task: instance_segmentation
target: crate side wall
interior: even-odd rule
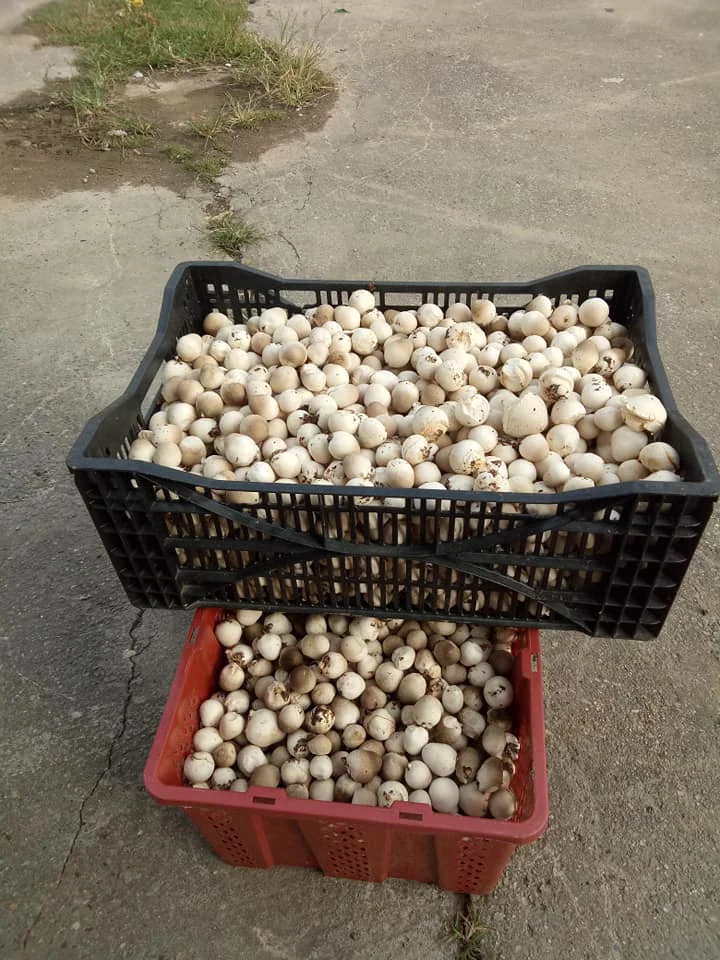
[[[590,634],[649,639],[659,634],[713,506],[714,494],[694,495],[692,483],[679,484],[678,496],[648,493],[636,498],[637,510],[630,514],[623,505],[634,497],[618,492],[620,524],[598,490],[598,501],[566,499],[557,509],[569,522],[538,536],[531,534],[526,515],[514,517],[510,500],[476,502],[476,530],[472,530],[463,504],[450,516],[440,516],[437,501],[408,502],[406,513],[375,515],[338,491],[328,510],[318,509],[302,494],[287,494],[279,505],[262,498],[259,510],[230,511],[206,488],[197,488],[179,471],[171,482],[160,479],[153,467],[129,474],[112,463],[127,457],[130,444],[148,418],[141,412],[151,384],[180,334],[201,328],[202,317],[211,307],[225,310],[235,322],[269,305],[299,307],[346,302],[355,283],[280,279],[236,264],[186,264],[166,292],[159,329],[133,392],[107,410],[87,447],[88,462],[75,468],[76,480],[129,599],[138,606],[162,608],[213,606],[340,610],[351,613],[485,620],[489,623],[577,630]],[[587,267],[524,284],[462,284],[382,283],[372,284],[381,307],[413,305],[423,298],[446,306],[488,297],[505,310],[521,305],[538,292],[577,303],[592,295],[607,297],[614,317],[638,332],[637,353],[652,366],[661,360],[645,351],[643,337],[654,340],[654,308],[651,288],[638,269]],[[653,534],[654,553],[636,561],[640,514],[659,503],[685,502],[678,530]],[[680,450],[689,481],[706,480],[708,458],[698,455],[697,436],[679,414],[671,414],[664,436]],[[400,544],[404,536],[410,549],[391,558],[370,545]],[[257,522],[266,509],[274,510],[275,534],[258,529]],[[446,541],[454,541],[451,562],[441,552]],[[605,531],[598,531],[593,513],[604,513]],[[485,543],[467,544],[479,531],[487,534]],[[242,515],[253,517],[253,529],[243,522]],[[297,533],[306,535],[302,544],[291,540]],[[237,529],[228,537],[222,522]],[[512,529],[519,533],[513,542],[506,538]]]
[[[213,803],[208,803],[208,793],[183,786],[182,766],[198,724],[198,705],[216,689],[217,675],[223,661],[223,649],[214,637],[214,626],[221,612],[203,609],[195,617],[146,768],[146,784],[152,795],[162,802],[180,806],[220,857],[232,865],[263,868],[278,865],[317,867],[330,876],[377,882],[394,877],[437,883],[445,889],[481,894],[492,890],[517,842],[515,835],[525,819],[545,810],[547,797],[535,797],[533,759],[537,753],[535,737],[543,738],[540,676],[532,688],[530,662],[539,652],[536,635],[521,634],[514,679],[517,686],[517,727],[523,754],[514,783],[518,796],[518,812],[512,823],[439,815],[409,804],[391,821],[392,811],[313,801],[291,801],[280,791],[251,789],[248,794],[213,793]],[[533,703],[540,729],[531,728]]]

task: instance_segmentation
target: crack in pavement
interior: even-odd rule
[[[292,241],[285,236],[283,232],[278,232],[278,237],[284,241],[293,251],[299,267],[301,260],[301,258],[296,246]]]
[[[82,832],[87,824],[85,813],[87,806],[112,768],[115,750],[126,732],[129,707],[132,699],[132,688],[136,678],[136,665],[139,657],[146,651],[150,644],[150,639],[140,648],[136,634],[142,623],[145,611],[139,610],[128,632],[131,639],[131,647],[130,668],[119,723],[108,748],[105,765],[96,778],[90,789],[81,802],[78,814],[78,823],[65,856],[53,889],[47,894],[29,925],[21,941],[21,949],[25,951],[34,930],[41,919],[48,903],[61,884]]]
[[[310,201],[313,188],[313,180],[314,176],[312,164],[310,158],[310,152],[309,145],[305,142],[305,155],[306,161],[310,167],[309,175],[308,173],[306,182],[307,190],[306,196],[298,212],[304,211]]]
[[[308,177],[307,184],[307,193],[305,198],[300,208],[299,212],[304,211],[308,204],[310,200],[312,192],[313,184],[313,180],[312,175]]]

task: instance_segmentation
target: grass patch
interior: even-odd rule
[[[102,149],[130,147],[168,157],[195,177],[211,183],[226,166],[233,135],[286,117],[288,110],[309,104],[334,86],[322,66],[322,52],[315,43],[296,42],[287,24],[277,40],[258,37],[247,30],[249,17],[247,0],[56,0],[34,11],[29,19],[44,43],[76,47],[78,76],[55,86],[50,106],[73,113],[77,133],[84,144]],[[162,119],[155,117],[157,127],[124,109],[119,93],[135,72],[206,70],[215,67],[228,90],[225,104],[213,116],[187,117],[183,134],[170,131]],[[243,224],[241,231],[231,218],[217,225],[219,247],[234,255],[240,247],[254,238],[252,229]]]
[[[110,95],[110,85],[99,76],[87,75],[72,81],[60,87],[53,101],[73,110],[78,118],[93,115],[106,109]]]
[[[81,139],[90,144],[102,139],[100,127],[127,129],[113,119],[111,106],[116,88],[130,78],[135,71],[148,72],[153,70],[217,65],[239,60],[255,53],[256,39],[244,28],[249,16],[246,0],[125,0],[56,0],[34,12],[31,19],[45,43],[78,47],[79,52],[76,64],[79,74],[60,91],[54,102],[74,111]],[[144,135],[134,128],[126,132],[134,137]]]
[[[482,921],[479,909],[468,895],[464,907],[458,910],[454,916],[446,921],[445,933],[448,940],[456,946],[456,954],[457,960],[483,960],[483,952],[487,944],[488,936],[493,930]]]
[[[262,40],[254,37],[255,49],[235,69],[236,78],[243,83],[259,84],[269,101],[288,107],[297,108],[309,104],[334,87],[332,80],[322,67],[323,54],[319,44],[312,42],[298,44],[294,41],[291,30],[285,27],[278,40]]]
[[[53,99],[53,105],[70,110],[74,114],[77,131],[83,143],[105,149],[113,145],[134,145],[152,138],[154,134],[153,124],[146,119],[131,113],[122,112],[112,107],[106,87],[89,78],[83,78],[77,82],[61,86]],[[121,131],[125,134],[114,134],[113,131]]]
[[[193,150],[181,144],[166,144],[159,148],[164,155],[197,178],[206,182],[212,182],[221,174],[227,164],[227,156],[221,152],[214,150],[199,154]]]
[[[198,65],[216,65],[247,56],[252,51],[254,38],[244,29],[249,17],[246,0],[149,0],[137,5],[130,0],[57,0],[33,12],[31,22],[40,27],[44,41],[53,44],[81,47],[78,63],[81,72],[116,82],[128,77],[135,71]]]
[[[243,220],[236,215],[231,208],[208,220],[208,228],[210,241],[215,248],[224,252],[235,259],[240,259],[246,247],[266,239],[265,235],[258,227]]]
[[[256,130],[265,123],[281,119],[285,116],[282,111],[256,105],[255,98],[251,97],[245,104],[228,93],[226,104],[222,110],[213,116],[200,118],[194,121],[190,121],[189,126],[193,133],[205,140],[213,140],[222,134],[229,134],[237,130]]]
[[[70,84],[73,99],[82,104],[82,111],[98,110],[107,104],[116,85],[127,80],[136,71],[146,72],[154,70],[230,64],[237,79],[263,91],[272,104],[293,107],[305,105],[333,87],[332,81],[322,68],[322,51],[316,43],[297,43],[286,25],[277,40],[259,38],[245,29],[249,15],[247,0],[112,0],[56,0],[33,13],[31,20],[46,43],[79,47],[77,63],[80,76]],[[258,124],[269,118],[256,116]]]

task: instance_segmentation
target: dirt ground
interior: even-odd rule
[[[118,95],[112,107],[120,114],[129,111],[152,124],[154,134],[143,142],[124,147],[121,138],[113,138],[112,145],[93,146],[85,143],[78,130],[78,121],[71,111],[47,104],[51,94],[24,95],[0,108],[0,165],[3,193],[22,198],[48,197],[70,190],[112,190],[123,184],[138,185],[151,183],[175,191],[181,196],[197,182],[197,177],[167,156],[162,149],[165,144],[191,149],[203,155],[203,143],[188,130],[187,117],[200,118],[216,114],[224,104],[228,88],[227,77],[214,70],[177,75],[157,74],[134,81]],[[282,119],[272,121],[255,130],[244,130],[219,138],[219,145],[227,154],[228,163],[256,161],[267,151],[284,142],[290,142],[322,127],[331,111],[335,97],[327,94],[317,104],[298,110],[288,110]]]

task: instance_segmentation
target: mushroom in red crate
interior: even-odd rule
[[[234,780],[250,778],[250,785],[283,788],[293,797],[370,804],[386,808],[397,802],[414,802],[411,795],[419,791],[437,812],[475,816],[507,814],[508,798],[489,804],[492,793],[502,788],[509,794],[522,742],[512,733],[512,644],[517,634],[499,629],[493,642],[486,630],[448,622],[393,622],[392,626],[369,618],[336,618],[331,624],[321,615],[291,618],[271,613],[261,622],[242,624],[232,616],[219,619],[215,629],[216,642],[229,663],[218,672],[220,690],[200,703],[200,726],[193,739],[194,752],[186,759],[187,783],[237,791]],[[402,684],[415,678],[419,685],[414,693]],[[243,686],[225,694],[228,679]],[[365,678],[352,668],[365,662]],[[493,659],[502,667],[502,676],[490,666]],[[461,657],[474,664],[468,669],[460,663]],[[430,674],[429,683],[415,668]],[[366,663],[371,648],[378,655]],[[343,634],[327,632],[331,626]]]
[[[146,786],[160,802],[181,805],[223,859],[242,866],[315,865],[330,875],[372,880],[393,876],[434,882],[447,889],[482,894],[492,890],[515,845],[536,839],[544,830],[547,813],[538,635],[520,631],[513,637],[475,626],[398,620],[363,622],[337,615],[324,619],[332,648],[353,630],[366,637],[369,649],[380,648],[378,664],[392,659],[392,652],[404,646],[430,651],[443,637],[460,646],[471,637],[487,643],[487,656],[512,644],[514,701],[510,708],[486,708],[481,689],[464,682],[464,691],[480,694],[479,711],[508,737],[502,755],[480,763],[485,750],[463,739],[451,746],[438,737],[451,714],[443,713],[438,730],[406,724],[412,704],[403,706],[390,695],[381,708],[375,700],[370,707],[387,711],[398,727],[384,742],[368,736],[357,746],[348,748],[336,727],[321,735],[300,727],[266,749],[247,742],[244,731],[219,745],[198,773],[206,779],[191,784],[182,773],[201,707],[203,729],[208,719],[221,723],[211,702],[229,707],[247,723],[252,712],[267,709],[261,695],[270,684],[285,681],[280,659],[270,663],[274,672],[259,677],[248,670],[244,688],[227,694],[216,692],[218,675],[230,650],[219,643],[213,628],[229,614],[205,609],[196,616],[146,769]],[[293,615],[281,632],[284,651],[297,649],[300,638],[321,625]],[[251,647],[265,634],[277,629],[267,616],[243,629],[241,641]],[[515,810],[508,821],[489,815],[490,797],[500,794],[492,806],[500,817],[513,805],[503,791],[509,787],[514,797]],[[304,715],[314,708],[309,696],[301,694]],[[405,752],[406,739],[415,737],[415,754]],[[364,712],[368,687],[356,702]],[[424,747],[434,767],[433,771],[421,756]],[[438,693],[450,685],[439,675]],[[450,752],[455,754],[455,766],[448,774]],[[235,766],[223,766],[235,753]]]

